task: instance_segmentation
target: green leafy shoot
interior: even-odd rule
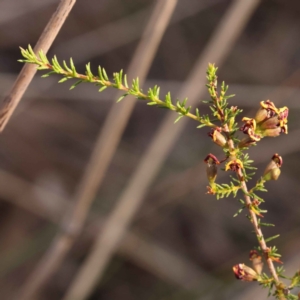
[[[60,84],[70,79],[78,79],[75,83],[71,85],[70,89],[73,89],[82,83],[88,82],[99,86],[99,92],[101,92],[108,88],[114,88],[125,92],[117,101],[119,102],[129,95],[131,95],[140,100],[147,101],[147,105],[152,106],[157,106],[161,108],[165,108],[177,112],[179,115],[175,122],[179,121],[183,117],[188,117],[200,123],[205,126],[215,126],[205,117],[200,116],[198,108],[195,114],[191,113],[191,106],[187,106],[187,98],[181,101],[177,100],[175,105],[172,101],[170,92],[166,94],[163,100],[161,99],[159,93],[160,89],[157,85],[149,89],[147,94],[144,93],[140,87],[139,79],[137,78],[132,81],[131,85],[128,84],[126,74],[122,71],[113,73],[113,78],[110,80],[104,68],[98,66],[98,72],[97,76],[92,73],[90,63],[86,64],[85,74],[81,74],[77,72],[75,65],[71,58],[68,65],[65,60],[61,65],[55,55],[50,62],[42,50],[37,54],[35,54],[30,44],[27,49],[19,48],[21,49],[21,53],[24,59],[18,60],[23,63],[27,63],[36,64],[39,70],[51,70],[41,77],[47,77],[53,74],[57,74],[63,77],[59,81]]]

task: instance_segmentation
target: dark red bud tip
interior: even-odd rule
[[[251,262],[252,260],[252,265],[257,274],[261,274],[263,267],[262,257],[258,251],[256,250],[251,250],[249,254],[249,258]]]
[[[225,146],[227,142],[225,137],[222,134],[222,129],[218,127],[211,129],[211,130],[208,134],[216,144],[222,147],[224,147]]]
[[[219,160],[214,155],[210,153],[211,154],[208,154],[206,158],[204,160],[205,163],[210,164],[220,164]]]
[[[267,166],[265,170],[263,175],[263,179],[267,181],[272,180],[276,180],[279,178],[280,172],[281,174],[280,168],[282,165],[283,161],[281,155],[280,157],[277,153],[272,156],[272,160],[271,161]]]
[[[289,110],[287,107],[282,107],[284,108],[280,108],[278,111],[279,120],[284,120],[288,118]]]
[[[255,271],[251,268],[243,264],[238,264],[234,266],[233,267],[233,271],[236,278],[243,281],[255,281],[258,279],[258,275],[256,271]]]
[[[278,167],[281,167],[283,163],[283,161],[281,155],[280,157],[277,153],[273,155],[272,160],[276,163]]]
[[[260,104],[262,108],[273,111],[273,112],[277,113],[278,110],[273,102],[269,100],[265,100],[267,101],[261,101]]]
[[[245,123],[240,129],[242,131],[244,132],[242,133],[248,134],[249,129],[250,129],[254,132],[256,128],[256,122],[255,120],[250,118],[245,117],[241,120]]]
[[[232,170],[230,171],[237,172],[239,170],[244,168],[243,165],[242,161],[238,159],[233,159],[235,160],[232,160],[227,163],[225,167],[225,171]]]
[[[260,258],[261,260],[261,256],[257,250],[251,250],[249,254],[249,258],[251,261],[255,259],[259,259]]]
[[[217,176],[217,165],[220,164],[219,160],[212,154],[208,154],[204,161],[206,164],[206,169],[207,177],[211,186],[213,186]]]

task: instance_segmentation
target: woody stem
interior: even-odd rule
[[[269,248],[267,246],[260,226],[259,226],[256,214],[251,210],[251,202],[252,204],[250,197],[246,194],[248,191],[246,183],[243,179],[243,175],[241,170],[239,169],[237,172],[238,177],[241,183],[241,187],[245,193],[244,197],[248,208],[249,213],[251,218],[250,219],[255,231],[260,246],[262,250],[265,255],[265,258],[267,262],[268,267],[277,285],[280,283],[278,276],[273,263],[272,259],[268,257]]]
[[[259,225],[257,217],[255,213],[251,210],[251,206],[252,202],[250,198],[247,194],[248,193],[248,189],[241,169],[238,169],[237,174],[239,180],[241,184],[241,187],[245,194],[244,195],[245,201],[251,218],[250,219],[255,231],[260,246],[264,254],[269,269],[276,283],[276,285],[279,285],[280,281],[279,282],[278,276],[273,263],[272,259],[268,257],[269,248],[267,247],[263,234]],[[227,142],[228,142],[228,146],[230,151],[234,151],[235,147],[234,146],[233,140],[229,138]],[[223,127],[224,131],[228,133],[229,131],[228,127],[229,126],[225,125]]]

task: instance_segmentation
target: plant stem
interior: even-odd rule
[[[0,132],[2,132],[10,118],[20,101],[24,93],[29,85],[35,74],[36,70],[33,66],[29,65],[24,65],[19,75],[9,93],[3,100],[0,106]],[[61,0],[56,10],[49,21],[47,25],[40,36],[34,49],[37,51],[42,49],[46,53],[47,53],[52,44],[64,23],[76,1],[77,0]]]
[[[266,262],[267,260],[268,267],[277,285],[280,283],[272,259],[268,257],[269,248],[267,247],[261,228],[258,223],[257,217],[256,215],[250,208],[252,202],[249,196],[245,194],[244,196],[248,209],[249,213],[251,217],[251,223],[252,223],[260,246],[265,256]],[[242,188],[246,194],[248,191],[246,183],[243,179],[243,175],[241,170],[238,170],[237,174],[239,179],[241,183]]]
[[[267,246],[260,226],[259,225],[258,220],[256,214],[250,209],[252,202],[249,196],[247,195],[248,191],[247,185],[244,179],[244,177],[241,169],[238,169],[237,174],[237,176],[241,184],[241,186],[244,192],[244,196],[251,219],[250,219],[255,231],[260,246],[262,251],[263,251],[269,270],[273,277],[276,284],[277,285],[281,284],[280,283],[272,259],[268,257],[269,248]],[[230,152],[235,150],[234,144],[232,139],[228,139],[228,144],[230,151]],[[224,132],[227,133],[227,137],[228,135],[229,130],[227,124],[223,125]]]
[[[67,78],[76,78],[81,80],[87,82],[95,83],[101,85],[101,86],[112,87],[124,92],[125,94],[129,94],[143,100],[148,100],[152,102],[156,102],[158,106],[159,105],[179,113],[182,111],[176,105],[172,104],[170,106],[166,106],[166,102],[156,97],[153,98],[141,92],[141,91],[134,93],[132,91],[129,87],[127,87],[122,84],[117,84],[111,81],[107,80],[101,80],[99,77],[95,76],[91,79],[89,76],[77,73],[78,72],[74,73],[63,70],[59,72],[53,71],[56,73],[62,75]],[[33,64],[37,64],[44,69],[55,70],[51,64],[46,64],[41,61],[38,57],[36,57],[37,61]],[[204,123],[201,118],[189,112],[188,113],[184,113],[184,115],[198,122]],[[214,127],[214,124],[206,124],[209,126]]]

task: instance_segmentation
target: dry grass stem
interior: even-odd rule
[[[30,83],[36,72],[36,66],[29,64],[24,65],[15,82],[10,92],[4,99],[0,107],[0,131],[3,131],[7,123],[21,99],[26,90]],[[60,29],[64,23],[69,13],[77,0],[61,0],[61,1],[48,23],[40,37],[34,49],[36,53],[40,50],[43,50],[46,54],[56,37]]]

